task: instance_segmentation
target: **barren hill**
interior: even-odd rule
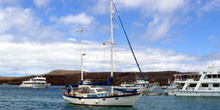
[[[79,83],[80,79],[80,74],[81,72],[77,70],[53,70],[47,74],[41,75],[47,78],[47,82],[51,83],[53,85],[58,85],[75,84]],[[172,83],[173,79],[173,75],[176,74],[183,74],[185,73],[174,71],[162,71],[158,72],[145,72],[143,73],[146,80],[147,80],[150,82],[158,82],[162,85],[166,85],[169,79],[170,79]],[[123,82],[131,82],[136,80],[136,78],[141,78],[141,76],[139,73],[133,72],[114,72],[114,84],[117,85]],[[98,82],[106,80],[110,77],[110,72],[84,72],[84,79],[89,79],[93,82]],[[0,76],[0,84],[5,83],[13,84],[16,85],[21,84],[22,81],[27,80],[34,77],[35,76],[17,77],[6,77]],[[195,73],[193,72],[188,72],[191,73]]]
[[[54,70],[45,75],[64,75],[73,74],[77,74],[81,72],[82,71],[76,70]]]

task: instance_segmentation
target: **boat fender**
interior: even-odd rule
[[[82,98],[81,102],[84,103],[84,100]]]
[[[64,92],[64,95],[68,95],[68,93],[66,92]]]
[[[98,103],[98,99],[96,99],[96,105]]]

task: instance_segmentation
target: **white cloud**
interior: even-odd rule
[[[144,34],[140,35],[146,39],[146,40],[150,40],[154,41],[160,39],[161,39],[167,36],[174,26],[179,25],[180,25],[180,22],[184,23],[184,22],[188,8],[188,5],[189,1],[187,0],[118,0],[114,1],[119,11],[119,12],[135,10],[137,10],[141,13],[137,13],[137,16],[139,16],[139,18],[146,19],[150,19],[146,21],[142,23],[146,26],[145,33],[141,32]],[[106,8],[101,8],[101,9],[98,7],[109,7],[109,2],[103,2],[103,0],[100,0],[93,8],[98,12],[102,14],[105,9],[106,11]],[[137,24],[137,20],[133,23],[137,25],[135,26],[140,26],[140,23]],[[148,21],[151,19],[153,19],[152,21]],[[137,31],[139,30],[135,30],[133,31]]]
[[[111,13],[110,12],[110,2],[107,0],[101,0],[97,1],[94,1],[97,3],[88,10],[93,12],[91,13],[100,14],[105,14],[107,12]]]
[[[0,45],[0,70],[2,73],[11,74],[17,73],[20,74],[44,74],[49,72],[55,69],[73,69],[80,70],[80,43],[75,42],[67,43],[56,43],[44,44],[27,42],[23,43],[1,42]],[[170,70],[177,71],[200,71],[206,69],[206,66],[212,63],[217,64],[217,67],[220,66],[220,59],[213,58],[212,61],[203,61],[199,60],[199,57],[186,55],[177,53],[171,50],[163,50],[159,48],[149,48],[145,50],[138,50],[138,46],[135,49],[136,56],[139,62],[142,71],[166,71]],[[101,43],[84,41],[84,53],[86,53],[86,56],[84,56],[84,69],[88,71],[110,71],[110,45],[106,44],[104,47]],[[120,47],[113,51],[118,53],[114,55],[115,62],[114,66],[116,71],[138,71],[138,70],[132,55],[129,49],[124,48],[124,45]]]
[[[35,5],[40,8],[43,7],[49,6],[47,5],[52,1],[50,0],[34,0]]]
[[[0,7],[4,7],[8,5],[15,6],[19,6],[20,5],[18,0],[0,0]]]
[[[49,17],[49,19],[51,22],[55,22],[58,21],[58,18],[54,16],[50,16],[52,17]]]
[[[149,39],[153,41],[158,39],[162,37],[165,37],[168,33],[169,32],[171,27],[169,27],[173,24],[169,21],[169,19],[167,20],[162,20],[159,22],[156,21],[156,23],[155,21],[151,22],[151,23],[147,29],[147,31],[145,35],[142,36],[149,38],[147,39]],[[154,19],[156,20],[156,18]]]
[[[220,0],[212,0],[208,1],[203,7],[202,10],[205,11],[218,10],[219,10],[220,6]]]
[[[184,1],[185,2],[184,0],[165,0],[167,1],[161,0],[133,0],[126,1],[124,0],[118,0],[116,1],[115,1],[118,6],[119,4],[119,6],[127,9],[134,8],[132,9],[136,8],[143,9],[146,11],[154,11],[162,13],[169,13],[175,11],[185,5]]]
[[[39,42],[39,41],[43,42],[54,41],[58,40],[58,38],[63,34],[52,27],[48,26],[45,26],[41,25],[41,19],[40,19],[33,15],[33,13],[32,9],[27,9],[16,7],[7,7],[5,8],[0,10],[0,35],[3,35],[9,33],[13,34],[14,36],[12,40],[16,42],[31,41]]]
[[[13,39],[13,35],[0,35],[0,43],[4,43],[9,42]]]
[[[208,38],[210,41],[217,42],[218,40],[216,36],[212,35],[213,36],[209,36]]]
[[[144,27],[144,24],[140,22],[134,22],[133,25],[135,26]]]
[[[73,24],[88,25],[92,24],[94,22],[94,18],[91,16],[89,16],[84,13],[79,13],[81,14],[75,15],[69,14],[69,15],[62,17],[59,19],[59,22],[66,24],[66,25]],[[51,19],[54,20],[56,19]]]
[[[72,41],[74,41],[75,43],[76,39],[71,38],[67,40]]]
[[[66,38],[69,40],[74,42],[62,42],[61,35],[63,38],[64,33],[59,31],[57,27],[71,26],[71,31],[79,28],[86,27],[85,32],[90,37],[92,36],[91,31],[97,29],[94,33],[100,32],[104,37],[104,34],[109,33],[109,26],[96,23],[95,18],[83,12],[75,15],[69,14],[60,17],[52,16],[48,19],[53,23],[56,22],[54,27],[45,25],[42,23],[42,19],[40,19],[34,15],[34,10],[29,8],[9,7],[1,8],[0,9],[0,72],[10,74],[14,73],[25,74],[40,74],[47,73],[55,69],[80,69],[80,45],[75,38]],[[142,18],[148,17],[151,21],[146,22],[135,20],[134,25],[142,27],[148,25],[145,30],[144,37],[151,40],[158,40],[169,34],[172,28],[180,22],[184,22],[186,17],[183,17],[185,14],[184,10],[188,7],[188,0],[154,0],[156,1],[148,0],[117,0],[115,4],[119,6],[120,11],[137,10],[139,11]],[[143,71],[163,71],[167,70],[186,71],[199,71],[207,66],[208,64],[213,62],[220,66],[219,52],[215,55],[209,54],[210,55],[200,57],[187,55],[177,53],[171,50],[165,50],[153,48],[139,51],[137,46],[135,50],[138,60]],[[85,70],[90,71],[109,71],[110,63],[106,64],[110,59],[109,46],[100,46],[100,42],[97,47],[98,42],[90,42],[86,41],[84,45],[85,49],[84,50],[87,55],[85,57]],[[119,52],[116,56],[115,60],[118,61],[115,65],[117,71],[138,71],[137,67],[129,50],[123,46],[115,50]],[[96,8],[98,13],[103,13],[109,10],[109,3],[105,1],[101,0],[97,3]],[[34,1],[39,8],[48,6],[50,0]],[[207,6],[206,10],[211,10],[211,6]],[[209,62],[207,58],[213,58]],[[66,36],[70,33],[65,31]],[[0,5],[1,7],[2,0],[0,0]],[[96,27],[100,26],[99,31]],[[213,40],[214,36],[209,38]],[[216,7],[219,5],[214,5],[212,6]]]

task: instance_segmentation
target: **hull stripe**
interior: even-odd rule
[[[105,98],[113,98],[122,97],[126,97],[139,95],[141,94],[133,94],[131,95],[124,95],[116,96],[102,97],[77,97],[73,96],[63,95],[63,96],[71,98],[75,98],[88,99],[92,99]]]
[[[132,105],[105,105],[91,104],[79,104],[73,103],[71,104],[79,105],[92,106],[106,106],[119,107],[132,107]]]

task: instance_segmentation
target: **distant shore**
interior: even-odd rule
[[[51,85],[60,85],[75,84],[79,83],[80,79],[80,71],[76,70],[54,70],[47,74],[43,74],[42,76],[46,77],[48,83],[51,83]],[[174,79],[174,74],[182,74],[187,73],[185,72],[169,71],[161,71],[157,72],[143,72],[145,79],[146,80],[147,80],[151,83],[157,82],[161,85],[168,85],[168,81],[169,79],[171,83]],[[117,85],[121,84],[123,82],[132,82],[136,80],[137,78],[141,78],[141,75],[137,72],[114,72],[114,84]],[[84,79],[89,79],[93,82],[97,82],[107,80],[110,76],[110,72],[84,72]],[[37,75],[30,75],[32,76],[18,77],[10,77],[0,76],[0,84],[7,83],[13,85],[17,85],[21,84],[22,81],[28,80]],[[195,72],[187,72],[188,73],[197,73]]]

